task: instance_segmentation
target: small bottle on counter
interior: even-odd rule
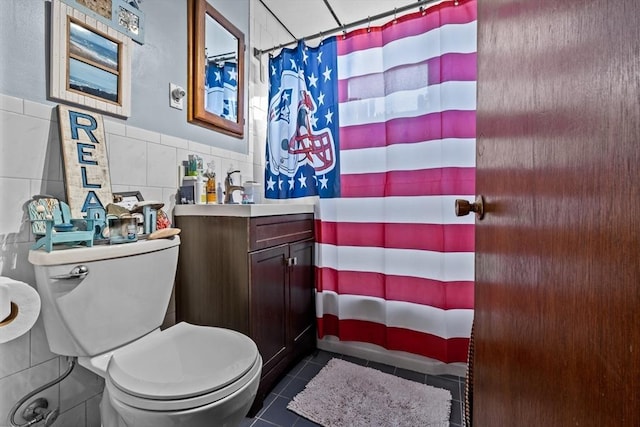
[[[198,174],[196,182],[195,195],[195,204],[207,204],[207,192],[206,188],[208,179],[201,174]]]
[[[218,204],[223,204],[224,202],[224,195],[221,184],[222,183],[218,182],[216,193],[217,193],[217,198]]]

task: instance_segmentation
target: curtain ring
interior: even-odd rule
[[[394,15],[393,24],[396,24],[397,22],[397,8],[394,7]]]
[[[371,19],[369,15],[368,17],[368,22],[367,29],[367,33],[370,33],[371,31]]]
[[[342,27],[342,34],[343,32],[342,36],[343,40],[346,39],[346,30],[344,24]]]
[[[426,15],[426,8],[423,6],[421,6],[419,10],[420,10],[422,16]]]

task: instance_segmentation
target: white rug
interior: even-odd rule
[[[385,427],[390,426],[405,427],[448,427],[451,404],[451,393],[447,390],[434,387],[401,378],[339,359],[333,358],[328,363],[287,406],[287,408],[316,423],[326,427]]]

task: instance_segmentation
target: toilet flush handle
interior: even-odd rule
[[[87,266],[83,265],[78,265],[71,270],[70,273],[61,275],[53,276],[50,278],[55,279],[63,280],[76,279],[83,279],[89,274],[89,270]]]

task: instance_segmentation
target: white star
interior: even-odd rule
[[[268,187],[267,190],[275,190],[274,186],[275,184],[275,180],[274,182],[271,176],[270,176],[268,181],[267,182]]]
[[[295,181],[293,177],[292,177],[288,180],[289,186],[289,190],[294,189],[295,185]]]
[[[319,179],[319,180],[321,184],[321,189],[326,188],[328,188],[327,184],[328,182],[328,180],[324,174],[323,177]]]
[[[318,106],[323,105],[324,103],[324,98],[325,94],[321,92],[320,93],[318,97]]]
[[[230,70],[228,71],[229,75],[229,80],[236,80],[237,82],[237,72],[234,70]]]
[[[309,86],[312,87],[317,87],[317,82],[318,78],[314,76],[313,72],[309,77]]]
[[[219,82],[220,80],[220,73],[221,72],[217,71],[214,73],[215,77],[215,81]]]
[[[327,67],[329,66],[326,66],[325,71],[323,73],[324,79],[325,77],[325,82],[331,79],[331,72],[332,70]]]
[[[307,187],[306,182],[307,177],[303,174],[301,172],[301,176],[298,179],[300,183],[301,188],[303,188]]]
[[[294,59],[292,58],[290,58],[291,65],[291,69],[293,70],[297,70],[297,66]]]
[[[329,109],[327,113],[325,116],[325,117],[327,124],[332,123],[332,118],[333,114]]]
[[[310,124],[312,128],[315,128],[318,119],[316,118],[314,114],[312,114],[309,119],[310,119]]]
[[[271,69],[271,74],[274,75],[276,74],[276,69],[272,64]]]
[[[304,49],[302,53],[303,55],[303,61],[306,65],[308,57],[306,50],[308,49]]]
[[[317,59],[318,63],[322,63],[322,57],[323,51],[320,51],[317,57]]]

